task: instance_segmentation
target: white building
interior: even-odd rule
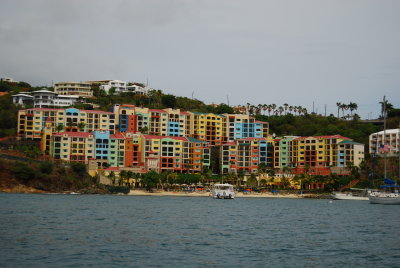
[[[20,93],[12,96],[14,104],[18,104],[24,106],[32,104],[36,108],[64,107],[68,107],[74,105],[78,100],[80,96],[72,95],[59,95],[51,91],[43,89],[44,90],[35,91],[31,93],[32,95]]]
[[[115,88],[115,91],[116,93],[125,92],[127,87],[127,83],[123,81],[117,80],[109,80],[107,83],[103,84],[100,85],[99,88],[105,90],[108,95],[111,88]]]
[[[378,156],[379,155],[383,155],[384,151],[386,151],[388,156],[398,154],[400,147],[400,129],[388,129],[390,130],[386,130],[386,137],[384,137],[384,131],[379,131],[381,132],[374,133],[369,136],[369,153],[372,154],[376,152]]]
[[[110,90],[109,89],[114,88],[116,94],[130,92],[135,94],[136,95],[148,95],[149,91],[149,88],[145,87],[143,87],[139,84],[133,84],[118,80],[105,80],[101,82],[104,82],[98,87],[101,89],[105,90],[108,95]]]
[[[18,83],[18,81],[15,81],[13,78],[9,77],[3,77],[5,78],[1,78],[0,81],[5,82],[14,83]]]
[[[32,96],[28,94],[18,93],[20,94],[12,95],[13,99],[13,103],[17,105],[20,105],[24,107],[27,105],[33,105],[33,96]]]
[[[128,85],[126,89],[126,92],[131,92],[135,94],[136,95],[148,95],[150,90],[150,89],[146,87],[142,87],[136,84],[131,84],[133,85]]]

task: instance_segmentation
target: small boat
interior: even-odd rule
[[[369,200],[368,196],[361,196],[355,195],[352,193],[351,192],[347,193],[338,193],[336,192],[332,194],[332,199],[335,200],[361,200],[365,201]]]
[[[371,204],[377,204],[396,205],[400,205],[400,194],[398,193],[393,193],[381,192],[370,196],[369,199]]]
[[[333,200],[360,200],[367,201],[369,200],[369,196],[372,192],[372,190],[364,189],[352,188],[351,187],[350,192],[333,192],[332,197]]]
[[[233,185],[229,184],[214,184],[212,191],[212,195],[214,199],[234,199],[235,195],[235,191],[234,190]]]

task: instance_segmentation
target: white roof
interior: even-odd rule
[[[40,90],[32,92],[32,94],[42,94],[43,93],[48,94],[52,94],[56,95],[57,93],[47,90]]]
[[[77,95],[57,95],[57,98],[63,98],[68,99],[75,98],[79,98],[79,96]]]
[[[33,98],[33,96],[27,94],[19,93],[11,96],[16,97],[22,97]]]
[[[387,129],[386,132],[386,134],[394,134],[399,133],[400,129]],[[381,133],[383,136],[384,132],[385,131],[378,131],[380,132],[373,133],[369,136],[373,135],[377,135],[376,134],[380,135]]]

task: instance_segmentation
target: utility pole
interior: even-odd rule
[[[227,95],[227,102],[228,106],[230,106],[229,99],[229,95]]]
[[[327,106],[325,103],[325,114],[324,112],[325,116],[326,118],[326,114]]]

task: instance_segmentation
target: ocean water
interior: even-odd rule
[[[176,197],[85,195],[0,194],[0,267],[400,267],[400,206],[372,205],[365,201],[338,201],[301,199],[238,198],[234,200],[215,200],[210,198]]]

